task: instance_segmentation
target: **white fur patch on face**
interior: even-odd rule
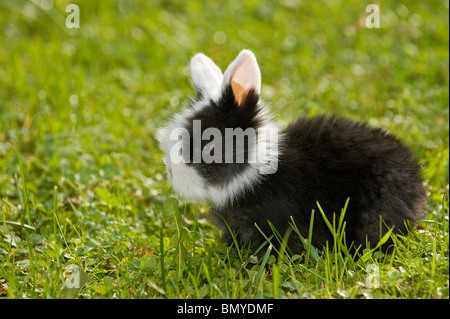
[[[185,128],[187,125],[187,119],[197,110],[194,108],[189,108],[180,113],[177,113],[169,123],[158,131],[157,136],[161,149],[165,154],[164,160],[169,179],[175,191],[185,198],[193,200],[208,200],[206,189],[205,181],[193,167],[187,165],[178,158],[174,159],[171,155],[172,150],[178,141],[171,138],[172,132]]]
[[[175,191],[181,195],[185,199],[205,201],[209,200],[208,194],[204,179],[197,173],[193,167],[190,167],[182,163],[183,164],[179,164],[169,165],[167,167],[169,174],[169,179]]]

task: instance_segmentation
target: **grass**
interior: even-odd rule
[[[65,25],[65,1],[27,1],[5,0],[0,5],[0,159],[0,298],[449,298],[448,218],[449,214],[448,37],[448,1],[380,1],[381,29],[369,29],[364,27],[366,2],[344,1],[244,1],[209,2],[195,1],[72,1],[80,6],[80,29],[67,29]],[[205,222],[208,207],[201,203],[186,203],[179,200],[168,184],[155,136],[157,128],[175,112],[183,108],[188,95],[194,93],[188,81],[188,61],[194,53],[203,51],[224,68],[242,48],[253,49],[259,60],[263,78],[262,94],[281,124],[286,124],[300,115],[335,114],[383,127],[400,137],[409,145],[422,164],[429,196],[428,217],[420,229],[403,236],[392,235],[396,248],[387,255],[374,248],[357,260],[347,253],[340,220],[328,221],[339,241],[327,251],[321,251],[305,242],[308,249],[301,255],[292,255],[284,244],[278,255],[272,245],[259,260],[244,247],[226,246],[214,227]],[[67,282],[74,274],[71,264],[80,269],[80,287],[68,289]],[[266,234],[269,240],[284,242],[284,234]]]

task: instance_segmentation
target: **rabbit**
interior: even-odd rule
[[[353,247],[374,247],[388,230],[406,232],[408,224],[413,225],[425,217],[426,196],[420,166],[408,148],[398,139],[384,130],[335,116],[300,117],[281,131],[265,103],[260,99],[261,87],[261,75],[255,55],[249,50],[242,50],[224,72],[206,55],[198,52],[190,61],[190,72],[197,96],[189,99],[186,107],[158,131],[158,141],[163,152],[168,176],[173,188],[183,199],[208,202],[214,212],[212,220],[221,231],[224,241],[231,244],[233,240],[230,230],[242,245],[249,245],[253,251],[266,241],[261,232],[268,237],[273,233],[268,220],[281,235],[288,231],[293,220],[303,238],[308,238],[311,213],[315,211],[311,243],[316,247],[323,247],[334,238],[318,209],[318,202],[330,222],[337,213],[336,221],[348,198],[344,220],[346,244]],[[291,232],[289,247],[294,251],[302,251],[301,241]],[[226,144],[239,138],[238,133],[249,142],[226,149]],[[237,132],[234,136],[227,136],[233,129]]]

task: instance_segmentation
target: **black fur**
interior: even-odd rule
[[[287,229],[291,215],[303,237],[307,238],[312,210],[316,210],[313,233],[313,244],[319,247],[332,240],[332,236],[318,210],[316,202],[320,204],[330,221],[335,212],[338,216],[348,197],[351,198],[345,215],[346,227],[346,241],[348,245],[353,242],[355,247],[366,245],[366,239],[373,248],[380,240],[380,215],[387,227],[394,227],[396,231],[405,231],[405,221],[413,224],[417,220],[425,217],[425,194],[420,173],[420,168],[408,149],[399,140],[382,130],[371,128],[365,125],[347,120],[321,116],[313,118],[301,118],[287,127],[284,132],[283,153],[279,159],[279,170],[274,174],[265,176],[264,182],[257,185],[251,193],[246,193],[235,203],[223,208],[214,208],[226,221],[231,229],[238,234],[241,243],[251,243],[254,250],[265,240],[255,226],[256,222],[266,235],[273,234],[267,222],[269,220],[282,235]],[[225,234],[225,239],[230,241],[228,229],[221,219],[216,218]]]
[[[187,128],[190,134],[191,160],[187,165],[192,165],[207,181],[210,185],[219,184],[224,185],[235,176],[245,170],[248,165],[247,160],[243,163],[226,163],[225,158],[225,128],[241,128],[245,130],[248,128],[257,128],[261,126],[258,116],[261,109],[258,103],[259,96],[251,92],[241,107],[237,106],[231,87],[227,86],[222,94],[221,98],[216,102],[209,100],[209,106],[188,119],[189,124],[196,120],[201,120],[202,128],[202,133],[207,128],[213,127],[219,129],[222,134],[222,163],[194,163],[193,158],[194,152],[198,152],[210,141],[206,140],[200,144],[200,149],[194,149],[194,141],[193,126]],[[248,144],[246,139],[243,158],[248,159]],[[236,157],[239,152],[235,147],[234,154]]]

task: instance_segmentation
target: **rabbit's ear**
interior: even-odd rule
[[[191,59],[190,64],[190,71],[192,80],[195,87],[199,96],[212,96],[219,91],[223,78],[222,72],[218,66],[208,57],[202,53],[198,53]]]
[[[225,72],[222,85],[222,90],[226,89],[226,86],[230,85],[238,106],[242,106],[250,92],[259,96],[261,88],[261,75],[255,55],[249,50],[242,50],[233,62],[229,66]]]

